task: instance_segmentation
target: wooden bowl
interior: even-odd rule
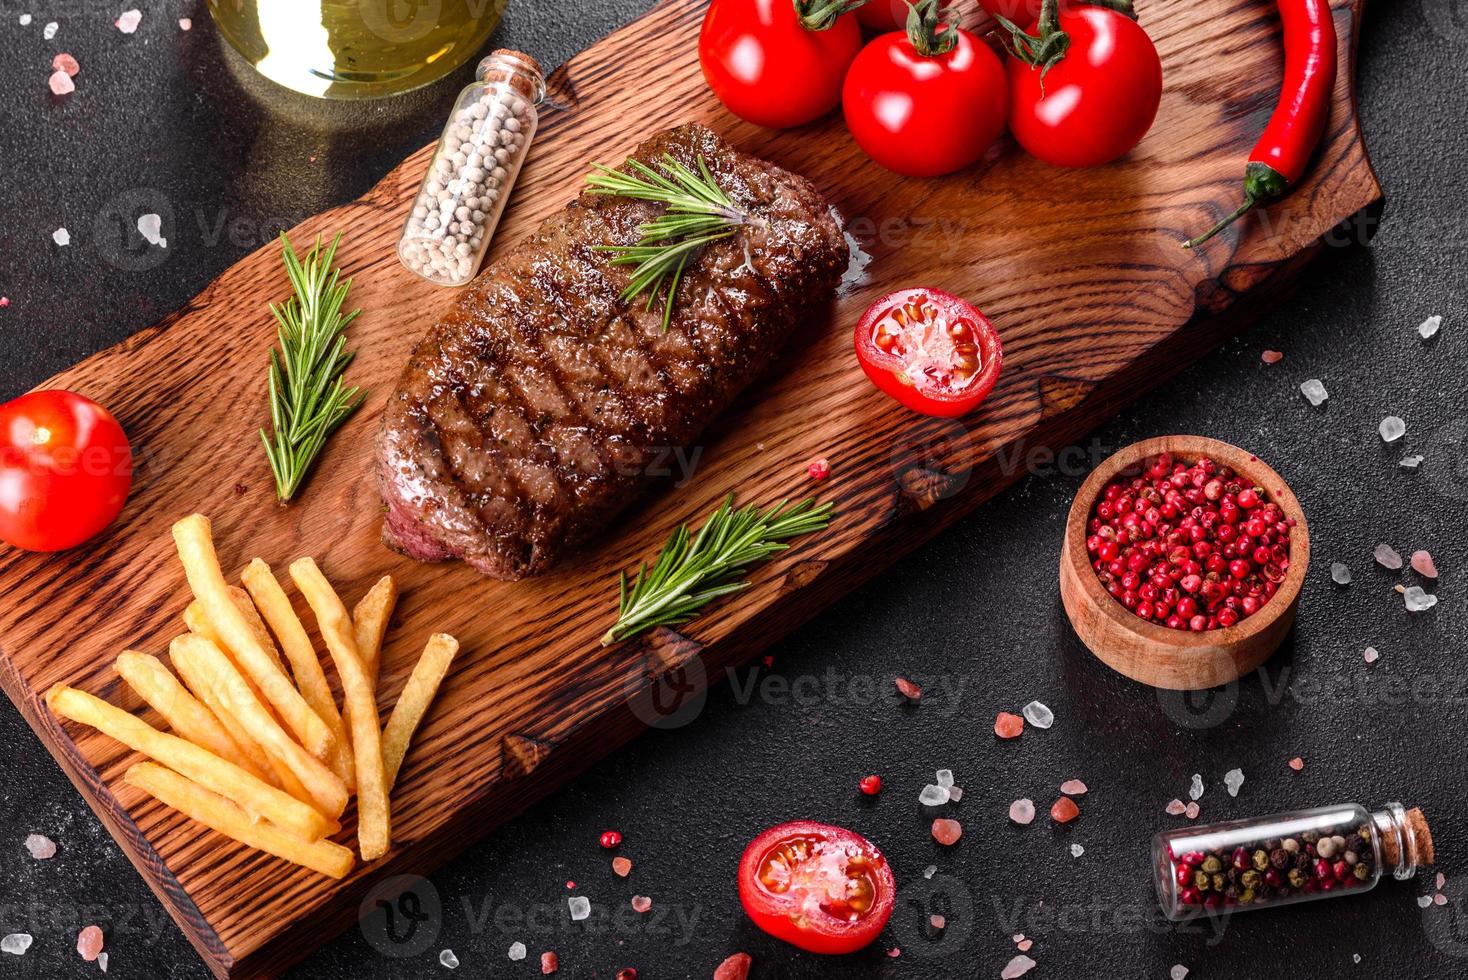
[[[1205,437],[1178,435],[1144,440],[1117,452],[1094,470],[1079,489],[1069,514],[1060,560],[1060,583],[1063,606],[1079,637],[1098,658],[1118,672],[1156,688],[1194,690],[1224,685],[1257,668],[1280,646],[1294,622],[1301,588],[1310,562],[1309,528],[1297,498],[1277,473],[1259,459],[1238,447]],[[1094,504],[1108,482],[1131,466],[1164,451],[1189,464],[1204,455],[1231,468],[1266,491],[1266,499],[1276,502],[1297,523],[1291,534],[1290,567],[1277,593],[1256,613],[1229,627],[1197,633],[1170,629],[1133,614],[1106,591],[1091,566],[1085,544],[1087,523]]]

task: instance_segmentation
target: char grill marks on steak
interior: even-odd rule
[[[386,544],[422,561],[460,558],[487,575],[510,580],[540,572],[604,526],[646,487],[648,464],[675,447],[686,447],[772,359],[800,319],[829,301],[849,260],[846,244],[829,206],[807,180],[732,149],[705,127],[689,125],[661,133],[638,147],[631,158],[655,167],[666,152],[694,169],[701,154],[717,182],[753,220],[737,234],[704,248],[682,277],[670,327],[662,332],[661,305],[618,298],[631,274],[597,246],[635,244],[639,225],[661,214],[661,204],[586,193],[548,219],[528,242],[487,269],[417,347],[382,418],[377,447],[379,487],[388,509],[383,532]]]

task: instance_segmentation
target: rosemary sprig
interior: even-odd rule
[[[784,500],[762,512],[752,505],[735,510],[731,493],[692,537],[685,523],[671,535],[651,568],[643,564],[630,585],[624,571],[619,578],[619,618],[601,639],[604,646],[659,625],[675,625],[691,620],[704,605],[718,597],[743,590],[750,584],[743,579],[747,566],[788,548],[786,540],[826,528],[833,514],[833,503],[817,505],[811,498],[791,505]]]
[[[288,502],[296,493],[328,438],[363,402],[365,394],[343,385],[342,376],[355,354],[345,350],[344,330],[360,311],[342,314],[342,307],[352,281],[339,282],[340,270],[331,268],[341,235],[323,252],[320,236],[302,260],[298,258],[284,232],[280,237],[285,268],[295,294],[282,304],[269,306],[277,321],[278,351],[272,347],[268,380],[272,435],[259,430],[276,484],[278,500]]]
[[[592,193],[619,196],[667,204],[664,214],[640,226],[638,243],[630,246],[606,245],[599,248],[616,254],[611,264],[635,266],[629,283],[621,295],[624,302],[646,293],[649,311],[662,296],[664,308],[662,328],[665,333],[669,327],[678,286],[687,265],[703,246],[733,235],[751,220],[716,182],[701,154],[697,160],[697,172],[665,153],[662,163],[664,174],[636,160],[628,160],[626,172],[595,164],[595,171],[586,178]]]

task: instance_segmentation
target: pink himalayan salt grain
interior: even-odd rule
[[[1380,656],[1379,652],[1373,647],[1367,647],[1363,652],[1363,658],[1366,664],[1370,664],[1374,663],[1378,660]]]
[[[1026,937],[1023,933],[1016,933],[1011,937],[1013,942],[1017,944],[1024,941]]]
[[[938,914],[930,915],[929,923],[932,928],[937,931],[943,931],[946,927],[946,918]]]
[[[1021,952],[1029,952],[1033,947],[1035,941],[1028,939],[1023,939],[1017,943],[1017,949]]]
[[[52,66],[54,70],[65,72],[68,75],[74,77],[79,73],[79,64],[73,56],[65,52],[59,52],[53,59]]]
[[[1034,960],[1025,955],[1018,955],[1011,960],[1001,973],[1002,980],[1016,980],[1030,971],[1037,965]]]
[[[1076,779],[1065,781],[1060,787],[1060,791],[1064,794],[1072,796],[1079,795],[1085,795],[1088,791],[1088,787],[1083,781]]]
[[[652,906],[652,901],[650,897],[644,896],[633,896],[631,900],[631,907],[636,911],[640,913],[646,913]]]
[[[941,818],[934,820],[931,829],[932,836],[940,845],[949,846],[956,844],[962,835],[962,828],[960,823],[956,820]]]
[[[627,877],[632,867],[632,862],[627,857],[618,856],[612,860],[611,865],[614,872],[621,877]]]
[[[1302,771],[1305,764],[1303,758],[1299,757],[1295,757],[1289,761],[1288,765],[1293,771],[1298,772]]]
[[[748,953],[739,952],[730,956],[715,969],[712,980],[747,980],[752,962],[752,957]]]
[[[178,19],[178,25],[181,31],[191,31],[192,23],[191,18],[186,17]]]
[[[1060,824],[1066,824],[1076,819],[1081,813],[1076,803],[1068,797],[1062,795],[1052,806],[1050,813],[1052,820]]]
[[[922,692],[922,688],[918,685],[902,677],[896,677],[894,680],[897,690],[906,698],[912,701],[917,701],[921,698]]]
[[[6,308],[10,305],[10,301],[8,296],[0,296],[0,308]]]
[[[44,860],[54,857],[57,851],[55,843],[46,836],[38,834],[29,834],[25,841],[25,846],[33,859]]]
[[[1432,557],[1427,550],[1419,550],[1412,553],[1410,560],[1411,566],[1418,574],[1428,578],[1436,579],[1439,575]]]
[[[994,728],[996,736],[1002,739],[1013,739],[1022,734],[1024,727],[1024,719],[1020,716],[1005,712],[1000,712],[996,717]]]
[[[1174,799],[1167,804],[1165,811],[1168,815],[1176,816],[1183,815],[1186,810],[1186,805],[1179,799]]]
[[[62,70],[57,70],[48,78],[48,84],[53,94],[57,96],[69,95],[75,91],[75,85],[71,76]]]
[[[81,930],[77,939],[77,950],[84,960],[91,962],[96,960],[103,947],[104,937],[101,929],[95,925],[89,925]]]
[[[543,975],[547,975],[554,974],[558,969],[558,957],[556,953],[552,951],[547,951],[542,953],[541,958],[541,971]]]
[[[1266,364],[1274,364],[1282,360],[1284,356],[1282,352],[1273,350],[1264,350],[1261,355],[1261,360]]]
[[[1441,890],[1445,887],[1446,881],[1446,875],[1440,872],[1436,874],[1435,881],[1435,886],[1437,890]]]
[[[1200,813],[1200,805],[1196,801],[1187,803],[1185,809],[1185,815],[1188,820],[1196,820]]]
[[[1032,823],[1035,817],[1035,808],[1032,800],[1026,798],[1015,800],[1011,805],[1009,812],[1010,819],[1017,824],[1024,825]]]
[[[141,12],[136,9],[131,9],[123,13],[116,19],[115,24],[118,30],[125,34],[130,34],[134,33],[139,25],[142,18]]]
[[[887,956],[894,959],[900,957],[901,953],[900,947],[894,947],[887,952]]]
[[[1433,898],[1433,904],[1439,907],[1447,904],[1448,900],[1447,896],[1441,893],[1437,893]]]

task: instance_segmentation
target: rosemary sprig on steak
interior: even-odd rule
[[[366,396],[357,387],[345,388],[341,377],[355,355],[345,350],[344,330],[360,311],[342,314],[342,307],[352,281],[339,282],[340,270],[331,268],[340,233],[323,254],[320,237],[302,261],[298,258],[285,234],[281,234],[283,261],[295,294],[282,304],[269,304],[278,324],[279,351],[272,347],[268,381],[272,434],[259,430],[276,484],[278,498],[283,504],[295,495],[329,436],[359,407]]]
[[[698,173],[666,154],[662,162],[666,175],[634,159],[627,162],[628,173],[596,164],[596,172],[587,177],[592,193],[619,196],[667,204],[667,210],[659,217],[640,226],[638,243],[630,246],[604,245],[600,249],[617,253],[611,264],[636,266],[621,298],[627,301],[645,293],[649,311],[661,296],[664,306],[662,329],[668,331],[678,286],[687,265],[703,246],[733,235],[750,219],[715,181],[702,156],[697,157]]]
[[[752,505],[735,510],[731,493],[692,538],[685,523],[670,536],[652,567],[642,566],[629,587],[625,572],[619,576],[620,603],[618,620],[601,640],[604,646],[656,626],[681,624],[692,619],[702,607],[715,598],[746,589],[750,583],[743,579],[747,566],[788,548],[787,540],[828,527],[834,504],[817,504],[811,498],[789,506],[785,500],[762,512]]]

